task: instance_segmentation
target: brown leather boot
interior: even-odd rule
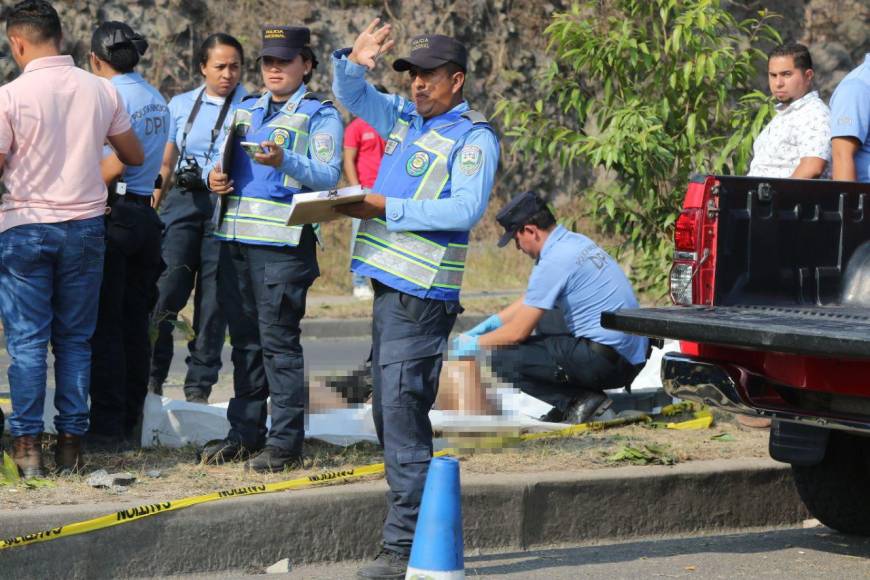
[[[40,478],[44,476],[44,470],[42,458],[42,434],[34,436],[27,435],[13,438],[13,444],[12,457],[24,478]]]
[[[61,475],[68,475],[76,472],[82,467],[81,450],[81,445],[82,437],[66,433],[59,433],[55,450],[55,460],[57,472]]]

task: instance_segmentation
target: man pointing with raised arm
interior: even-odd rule
[[[393,69],[410,73],[411,99],[380,93],[363,79],[367,69],[374,69],[378,57],[393,47],[389,23],[379,28],[377,19],[356,40],[352,48],[334,52],[334,93],[346,108],[369,123],[388,142],[373,191],[360,203],[342,206],[344,214],[364,219],[355,241],[351,270],[372,279],[375,293],[372,336],[373,408],[376,428],[384,451],[388,491],[388,512],[383,531],[383,548],[373,563],[358,571],[361,578],[404,578],[432,449],[432,428],[427,416],[433,404],[448,335],[461,309],[459,295],[470,230],[485,212],[498,163],[499,142],[483,115],[470,109],[462,94],[467,65],[466,47],[449,36],[425,35],[412,38],[410,56],[394,61]]]

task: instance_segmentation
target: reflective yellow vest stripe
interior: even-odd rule
[[[444,246],[412,232],[389,232],[384,220],[376,218],[362,221],[356,238],[352,257],[426,289],[435,286],[456,289],[460,289],[467,251],[467,244],[454,244]],[[413,197],[418,200],[431,200],[438,199],[449,179],[449,157],[455,142],[432,130],[419,137],[414,145],[432,154],[434,158]],[[400,118],[394,125],[390,133],[390,139],[400,143],[406,137],[409,127],[408,122]]]

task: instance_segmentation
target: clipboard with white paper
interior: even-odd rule
[[[329,221],[346,216],[334,210],[336,206],[363,201],[367,192],[362,186],[357,185],[336,189],[294,194],[287,222],[288,226],[318,223]]]

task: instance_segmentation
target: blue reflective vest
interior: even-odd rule
[[[469,231],[442,231],[390,232],[384,219],[377,218],[363,221],[355,239],[351,269],[355,273],[375,279],[390,287],[415,296],[450,301],[458,300],[468,247]],[[489,126],[483,116],[473,110],[460,113],[451,111],[428,121],[429,129],[421,131],[410,124],[411,115],[403,111],[391,131],[373,190],[388,197],[407,199],[429,200],[449,198],[451,194],[451,172],[458,141],[476,126]]]
[[[243,141],[257,142],[269,141],[303,156],[308,154],[311,118],[323,107],[333,107],[329,101],[320,101],[307,95],[296,103],[289,103],[264,124],[267,107],[262,100],[243,102],[235,112],[229,128],[228,138],[233,140],[232,164],[229,174],[234,182],[235,194],[227,196],[225,212],[214,235],[220,239],[258,245],[298,246],[303,226],[286,226],[293,195],[299,192],[311,190],[292,177],[273,167],[252,161],[239,143]]]

